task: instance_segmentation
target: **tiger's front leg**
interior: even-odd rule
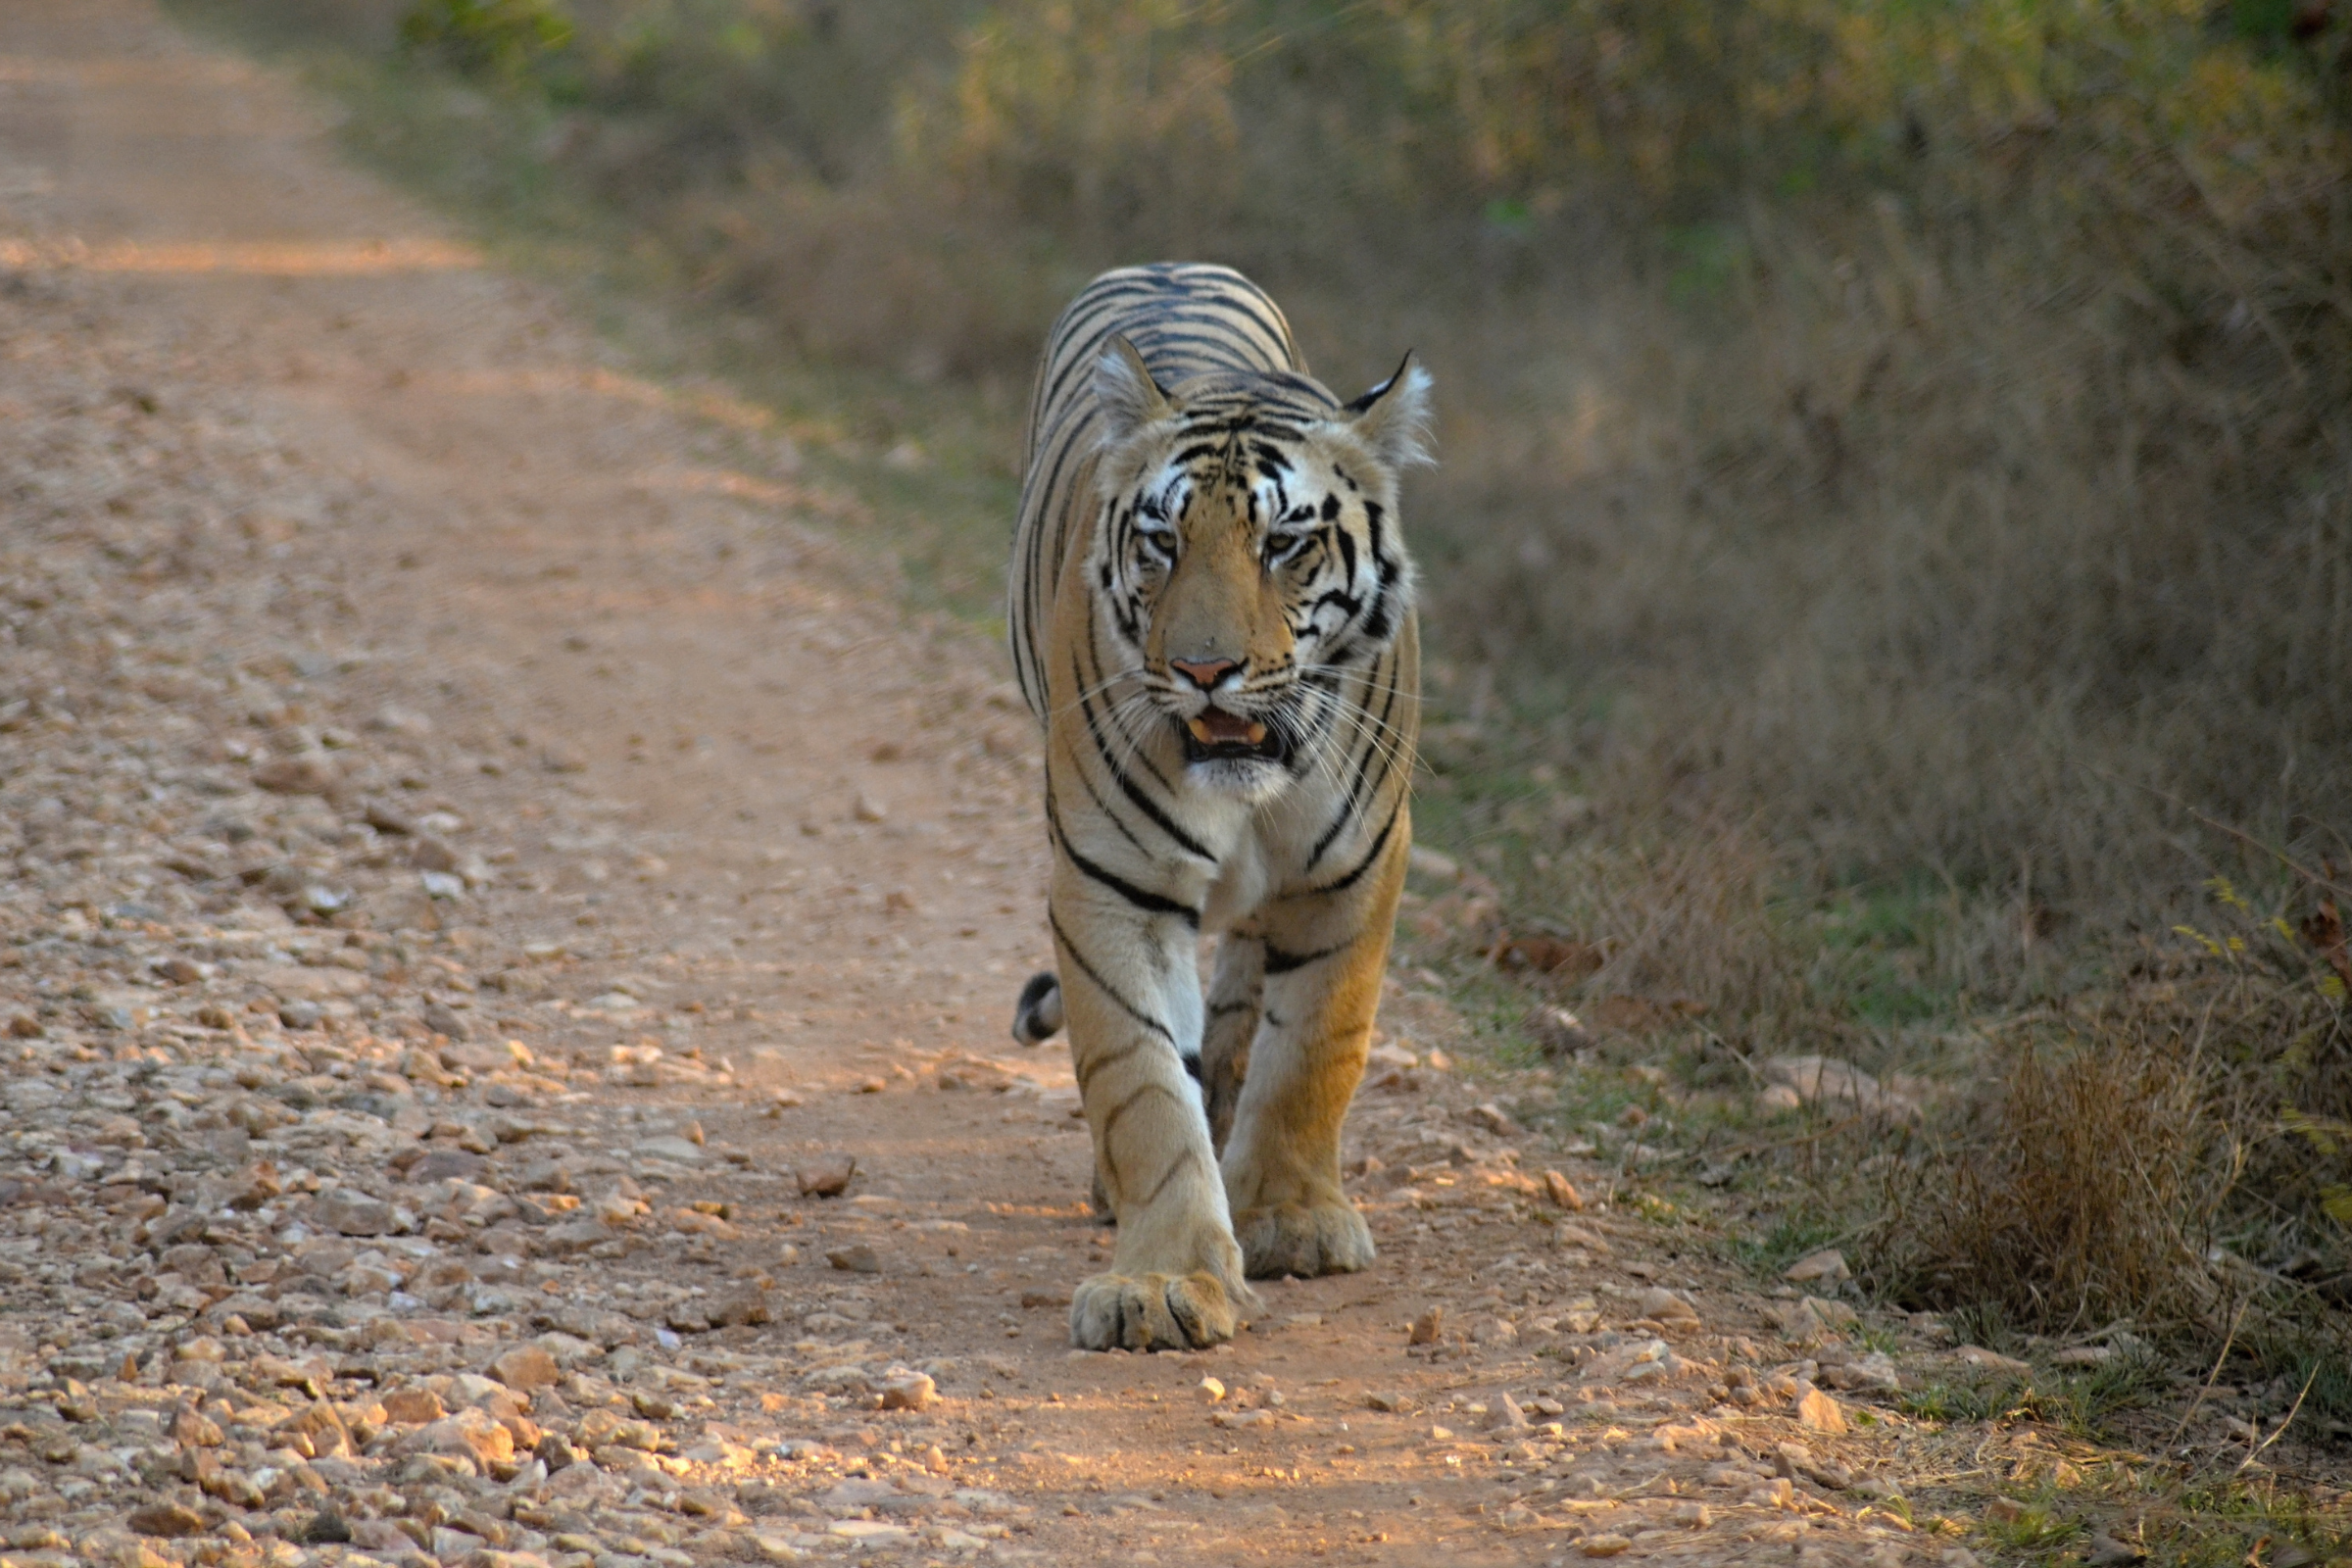
[[[1248,1077],[1250,1051],[1257,1032],[1263,974],[1263,947],[1254,926],[1246,923],[1222,935],[1215,959],[1202,1039],[1200,1078],[1213,1146],[1220,1153],[1228,1147],[1243,1084]]]
[[[1223,1163],[1226,1194],[1250,1277],[1307,1276],[1362,1270],[1376,1255],[1369,1230],[1343,1191],[1340,1163],[1342,1127],[1366,1061],[1405,863],[1405,834],[1398,833],[1390,852],[1344,904],[1323,897],[1270,905],[1263,922],[1263,979],[1258,1026]]]
[[[1094,1143],[1097,1175],[1118,1220],[1112,1268],[1080,1283],[1073,1295],[1069,1326],[1080,1348],[1175,1349],[1205,1347],[1230,1339],[1257,1301],[1246,1284],[1198,1086],[1184,1064],[1184,1054],[1197,1051],[1202,1015],[1192,927],[1170,916],[1138,919],[1135,910],[1104,906],[1082,880],[1057,869],[1052,906],[1073,1062]]]

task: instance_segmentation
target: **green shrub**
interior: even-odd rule
[[[562,47],[571,37],[572,25],[556,0],[418,0],[401,21],[401,40],[412,49],[434,51],[459,70],[514,77],[546,54]]]

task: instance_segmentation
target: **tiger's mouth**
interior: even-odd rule
[[[1263,722],[1227,712],[1212,706],[1178,723],[1188,762],[1245,759],[1280,761],[1286,752],[1280,737]]]

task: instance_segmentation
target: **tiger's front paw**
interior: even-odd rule
[[[1291,1275],[1302,1278],[1363,1269],[1374,1259],[1375,1250],[1367,1225],[1350,1204],[1344,1200],[1312,1205],[1286,1203],[1240,1210],[1233,1215],[1235,1236],[1243,1251],[1247,1275],[1255,1278]]]
[[[1236,1304],[1216,1276],[1204,1271],[1179,1275],[1153,1273],[1136,1276],[1103,1273],[1080,1282],[1073,1295],[1069,1323],[1073,1344],[1080,1348],[1145,1350],[1201,1348],[1229,1340],[1239,1329]]]

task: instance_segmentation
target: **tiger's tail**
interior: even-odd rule
[[[1058,977],[1052,971],[1043,971],[1031,976],[1018,997],[1011,1031],[1013,1038],[1023,1046],[1034,1047],[1043,1044],[1062,1029],[1064,1022],[1063,1001]]]

